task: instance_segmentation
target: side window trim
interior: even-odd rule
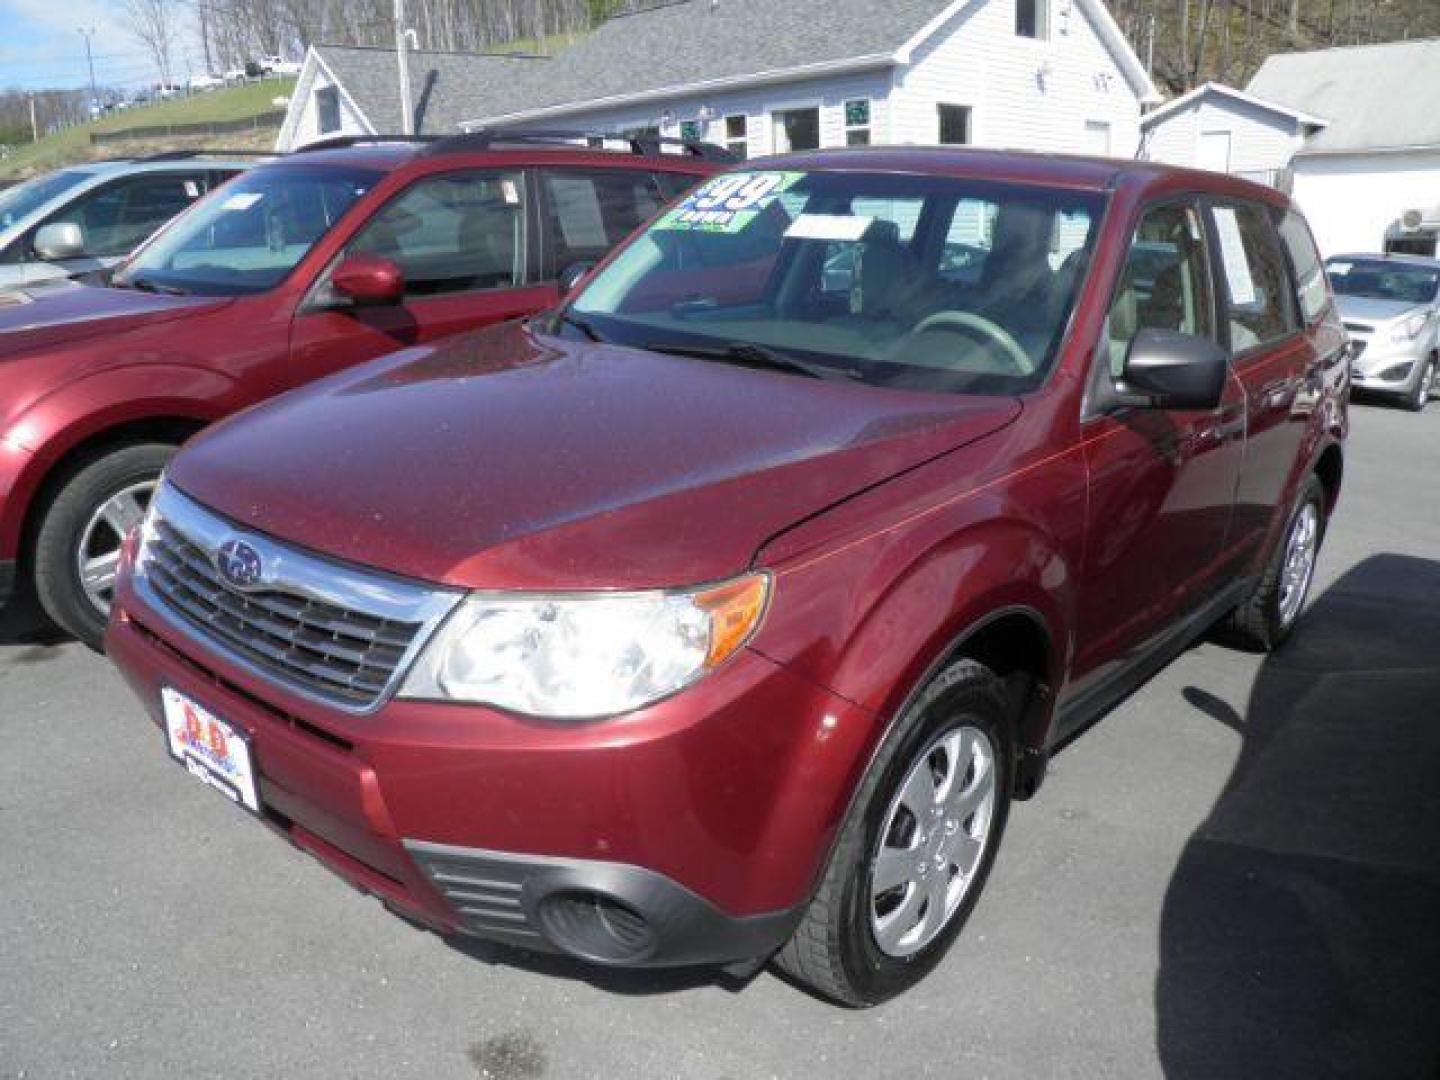
[[[1217,329],[1223,326],[1221,342],[1230,354],[1232,367],[1237,367],[1259,356],[1291,343],[1306,332],[1294,288],[1294,275],[1286,246],[1275,225],[1269,204],[1237,198],[1211,196],[1203,199],[1204,218],[1210,249],[1218,254],[1221,250],[1218,225],[1215,216],[1216,209],[1249,206],[1259,209],[1268,225],[1272,240],[1281,253],[1290,287],[1287,291],[1290,302],[1289,319],[1290,327],[1285,333],[1236,351],[1232,340],[1229,287],[1224,271],[1222,257],[1211,259],[1213,286],[1218,313]]]

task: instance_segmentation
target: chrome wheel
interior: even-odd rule
[[[955,915],[978,872],[989,838],[997,799],[996,750],[988,735],[977,727],[961,726],[939,735],[915,760],[887,811],[869,873],[870,925],[880,951],[897,958],[912,955],[933,941]]]
[[[75,569],[86,598],[103,615],[109,611],[121,547],[130,530],[139,525],[157,484],[156,480],[147,480],[122,488],[94,510],[83,529],[75,553]]]
[[[1287,540],[1282,568],[1278,603],[1281,626],[1288,627],[1299,614],[1312,580],[1319,546],[1320,526],[1319,509],[1313,501],[1304,505],[1293,523]]]

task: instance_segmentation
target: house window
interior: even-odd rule
[[[871,144],[871,103],[867,98],[845,102],[844,107],[846,146],[865,146]]]
[[[696,142],[701,141],[703,137],[702,130],[702,124],[697,120],[687,120],[680,123],[680,137],[687,141]]]
[[[338,88],[334,86],[328,86],[318,89],[315,96],[318,116],[318,126],[320,135],[339,131],[341,127]]]
[[[1049,37],[1049,0],[1016,0],[1016,32],[1017,36],[1043,40]]]
[[[745,160],[748,156],[748,118],[744,115],[733,115],[723,118],[723,142],[725,147],[740,160]]]
[[[971,107],[942,104],[937,107],[938,111],[938,142],[943,145],[968,145],[971,141]]]
[[[1108,121],[1093,121],[1085,121],[1084,132],[1084,152],[1092,155],[1106,157],[1110,156],[1112,152],[1112,139],[1111,126]]]
[[[796,109],[773,113],[774,131],[774,148],[776,153],[818,149],[820,144],[819,108]]]

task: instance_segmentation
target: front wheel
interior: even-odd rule
[[[977,901],[994,859],[1008,815],[1015,750],[1007,697],[1001,681],[983,665],[964,659],[941,671],[906,711],[865,776],[819,887],[794,935],[775,959],[778,966],[793,978],[822,995],[843,1004],[864,1008],[894,997],[922,979],[946,954]]]
[[[42,520],[35,547],[35,579],[38,596],[48,615],[60,626],[94,650],[101,651],[121,546],[127,533],[141,521],[162,471],[176,450],[165,444],[141,444],[121,447],[89,462],[70,476],[51,503]]]
[[[1436,359],[1432,356],[1428,361],[1421,365],[1415,385],[1407,394],[1404,400],[1405,406],[1411,411],[1418,412],[1423,411],[1428,403],[1432,389],[1435,383],[1437,366]]]

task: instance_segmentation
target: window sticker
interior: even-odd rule
[[[814,240],[844,242],[858,242],[875,221],[874,217],[853,215],[799,214],[784,234],[787,240]]]
[[[501,180],[501,190],[503,201],[508,205],[518,205],[520,201],[519,192],[515,181],[508,179]]]
[[[224,211],[243,211],[247,210],[257,203],[262,197],[262,193],[236,193],[227,198],[222,206]]]
[[[1232,207],[1216,207],[1214,213],[1220,244],[1222,260],[1232,302],[1240,306],[1255,304],[1259,298],[1250,270],[1237,215]]]
[[[733,233],[741,232],[778,198],[807,174],[799,172],[737,172],[720,176],[706,183],[658,221],[653,227],[656,231],[683,231]]]
[[[1353,264],[1348,262],[1332,262],[1327,265],[1327,270],[1329,274],[1343,276],[1349,274],[1353,267]]]
[[[186,180],[183,185],[186,196],[191,199],[195,199],[199,197],[200,193],[198,184],[193,180]]]

